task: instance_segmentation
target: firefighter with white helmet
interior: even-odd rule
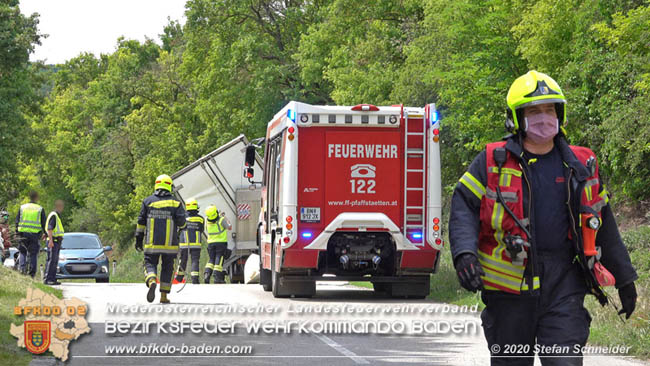
[[[173,185],[172,179],[167,175],[161,175],[156,178],[153,194],[143,200],[137,222],[135,249],[139,251],[144,251],[145,283],[148,287],[147,302],[153,302],[158,279],[157,268],[159,263],[161,263],[160,283],[161,303],[169,303],[168,295],[171,289],[174,266],[174,261],[178,253],[179,243],[178,232],[186,226],[186,217],[185,210],[181,202],[172,195]]]

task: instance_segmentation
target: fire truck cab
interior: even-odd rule
[[[429,294],[431,273],[435,272],[443,244],[441,229],[441,188],[438,114],[433,104],[421,107],[359,105],[353,106],[317,106],[293,101],[287,104],[268,124],[266,136],[258,145],[249,145],[243,174],[253,183],[254,150],[265,144],[262,186],[262,196],[257,238],[260,255],[260,281],[264,289],[277,297],[307,297],[315,295],[315,281],[370,281],[377,292],[386,292],[389,296],[422,298]]]

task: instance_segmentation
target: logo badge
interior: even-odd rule
[[[549,88],[545,86],[544,85],[541,89],[541,93],[544,95],[548,94],[549,92]]]
[[[27,350],[34,354],[41,354],[48,350],[50,345],[51,325],[51,321],[25,321],[24,324],[25,346]]]

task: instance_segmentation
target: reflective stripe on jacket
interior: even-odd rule
[[[178,237],[179,229],[184,228],[186,223],[185,210],[180,201],[175,198],[167,191],[157,191],[154,194],[146,198],[142,204],[136,231],[136,235],[144,235],[144,253],[164,253],[173,254],[177,253],[179,242]]]
[[[454,260],[464,253],[476,254],[485,268],[486,275],[483,279],[487,290],[498,290],[512,293],[535,292],[539,286],[538,272],[539,267],[536,263],[534,237],[532,241],[533,247],[523,265],[513,264],[505,248],[502,237],[508,232],[525,237],[500,204],[496,203],[496,185],[500,186],[505,202],[524,224],[528,226],[529,232],[535,237],[535,228],[528,221],[530,214],[530,200],[536,189],[527,179],[528,168],[520,157],[524,153],[515,135],[502,142],[491,144],[475,158],[468,170],[461,178],[455,189],[452,201],[449,225],[450,247]],[[600,181],[596,163],[593,172],[586,168],[586,160],[595,155],[592,151],[583,147],[569,146],[563,136],[557,136],[555,141],[566,167],[569,178],[566,183],[570,194],[569,212],[571,221],[569,235],[581,267],[587,272],[588,288],[601,299],[602,293],[597,284],[593,284],[591,271],[587,271],[580,229],[580,214],[584,211],[595,212],[603,221],[596,237],[596,245],[602,249],[601,263],[616,277],[616,286],[620,287],[633,281],[638,277],[616,227],[616,223],[608,203],[608,195]],[[495,147],[505,146],[507,153],[507,159],[499,176],[492,154]]]
[[[59,238],[63,237],[64,233],[64,229],[62,223],[58,214],[56,211],[52,211],[48,216],[46,221],[49,225],[50,220],[54,215],[55,219],[55,227],[54,227],[52,236],[55,238]]]
[[[193,248],[196,247],[201,248],[201,235],[204,230],[204,218],[197,214],[189,214],[186,220],[186,227],[181,231],[180,238],[180,247],[187,247],[188,245]]]
[[[224,223],[225,217],[221,217],[214,221],[207,220],[206,230],[208,236],[207,243],[222,242],[227,242],[227,231]]]
[[[20,219],[18,225],[18,231],[26,233],[39,233],[42,229],[43,226],[41,221],[42,217],[42,212],[43,208],[39,205],[34,203],[25,203],[20,208]]]

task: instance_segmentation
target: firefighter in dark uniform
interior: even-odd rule
[[[582,365],[581,347],[587,342],[591,318],[583,303],[586,293],[594,294],[603,305],[608,301],[601,287],[615,284],[622,304],[622,312],[628,319],[634,310],[637,296],[634,283],[637,276],[621,238],[610,206],[608,194],[600,179],[594,153],[588,148],[568,145],[561,123],[566,122],[566,99],[557,83],[547,75],[533,70],[513,81],[507,96],[508,116],[505,127],[512,133],[502,141],[489,144],[474,160],[455,188],[452,200],[449,228],[450,245],[455,267],[462,286],[469,291],[481,290],[482,299],[486,306],[481,315],[484,331],[492,356],[491,365],[533,365],[536,350],[542,349],[539,354],[543,365]]]
[[[223,263],[225,259],[225,255],[227,250],[227,232],[232,228],[230,222],[225,218],[224,213],[220,214],[215,205],[211,205],[206,210],[207,222],[206,227],[209,259],[206,265],[204,275],[204,283],[210,283],[210,277],[214,274],[215,284],[225,283],[225,276],[223,270]]]
[[[137,223],[135,248],[139,251],[144,250],[145,282],[148,288],[147,301],[153,302],[158,279],[157,272],[157,266],[161,261],[160,285],[161,303],[169,303],[168,295],[171,289],[172,279],[174,271],[174,261],[178,252],[178,232],[186,226],[186,215],[183,206],[179,200],[172,196],[172,179],[167,175],[161,175],[156,178],[154,193],[143,201]]]
[[[44,274],[45,276],[44,283],[48,285],[58,285],[61,283],[57,281],[56,276],[59,259],[59,255],[64,234],[64,230],[60,216],[64,209],[64,202],[61,200],[56,200],[54,204],[55,208],[48,216],[47,221],[47,260]]]
[[[40,240],[43,233],[45,233],[45,226],[46,218],[45,213],[42,207],[36,203],[40,197],[37,192],[33,191],[29,193],[30,202],[22,205],[16,218],[16,232],[18,233],[19,263],[19,269],[24,274],[28,272],[32,278],[35,276],[40,245]],[[29,256],[29,269],[26,261]]]
[[[180,232],[180,256],[179,269],[175,281],[182,282],[186,271],[188,259],[188,251],[191,258],[191,279],[193,284],[199,284],[199,266],[201,247],[201,240],[204,234],[204,228],[205,220],[199,213],[199,207],[196,199],[190,199],[186,204],[186,227]]]

